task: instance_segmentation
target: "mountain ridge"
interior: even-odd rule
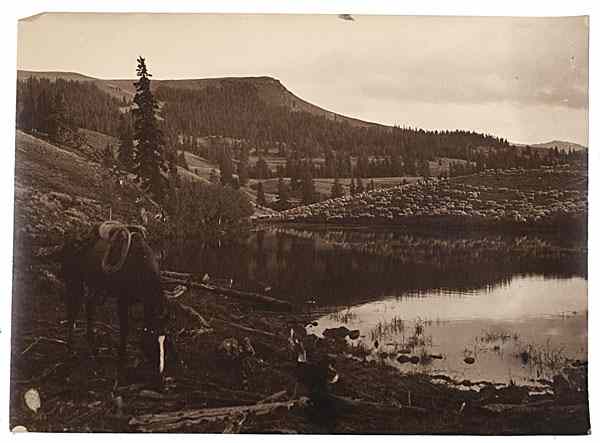
[[[345,122],[354,127],[379,127],[384,128],[389,126],[378,123],[365,121],[333,112],[311,103],[297,96],[283,85],[280,80],[269,76],[248,76],[246,77],[219,77],[188,79],[152,79],[151,86],[153,90],[163,87],[186,89],[191,90],[203,89],[209,87],[220,87],[225,82],[242,82],[249,83],[255,86],[261,99],[271,105],[288,107],[294,110],[306,112],[335,121]],[[102,90],[114,97],[132,99],[135,93],[134,83],[135,79],[102,79],[74,72],[17,70],[17,80],[25,80],[30,77],[39,78],[44,78],[54,81],[58,79],[93,82]]]
[[[160,87],[176,88],[191,90],[198,90],[210,87],[220,87],[226,82],[246,82],[255,86],[261,99],[271,105],[288,107],[294,110],[302,111],[334,121],[345,122],[354,127],[375,128],[391,128],[391,126],[375,122],[371,122],[343,115],[326,109],[302,99],[289,90],[279,79],[269,76],[231,76],[227,77],[216,77],[181,79],[152,79],[151,87],[154,91]],[[134,79],[103,79],[80,73],[68,71],[49,71],[17,70],[17,80],[24,80],[30,77],[41,78],[46,78],[52,81],[58,79],[93,82],[101,90],[116,98],[131,100],[135,94]],[[554,140],[532,144],[511,143],[512,146],[549,149],[556,147],[562,152],[587,150],[587,147],[573,142],[561,140]]]
[[[571,150],[578,151],[584,150],[588,150],[588,147],[580,144],[568,141],[560,140],[554,140],[547,142],[539,143],[531,145],[532,147],[545,148],[551,149],[555,147],[562,152]]]

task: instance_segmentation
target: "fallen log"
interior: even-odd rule
[[[287,341],[287,338],[282,337],[276,334],[270,332],[249,327],[240,324],[219,319],[216,318],[211,320],[212,323],[218,323],[238,329],[247,332],[262,335],[270,338],[275,339],[282,341]]]
[[[542,400],[542,401],[530,403],[520,404],[511,404],[497,403],[481,406],[481,408],[491,412],[497,413],[516,412],[520,413],[535,412],[538,408],[543,407],[547,407],[555,404],[555,400]]]
[[[207,284],[191,281],[191,279],[187,279],[171,276],[163,272],[162,280],[166,283],[175,284],[186,285],[193,288],[202,290],[217,294],[254,302],[264,306],[268,306],[276,310],[288,312],[292,310],[292,304],[284,300],[277,299],[272,297],[260,294]]]
[[[162,274],[169,277],[173,278],[192,279],[192,274],[188,273],[184,273],[166,270],[164,270],[160,272]]]
[[[294,408],[302,408],[307,406],[308,402],[307,398],[303,397],[297,400],[256,405],[228,407],[177,411],[152,414],[147,414],[132,418],[129,422],[129,425],[143,432],[166,432],[179,430],[187,426],[197,425],[206,422],[222,421],[247,414],[251,414],[256,416],[265,415],[281,411],[288,411]]]
[[[351,408],[365,408],[374,409],[382,412],[391,413],[399,413],[403,411],[408,411],[420,414],[426,414],[428,413],[427,409],[419,407],[397,404],[393,405],[368,401],[359,399],[355,399],[335,395],[331,395],[331,398],[340,406]]]
[[[170,299],[169,302],[171,305],[183,311],[196,320],[206,329],[210,329],[211,327],[210,323],[199,313],[193,308],[180,302],[173,300],[175,299]]]
[[[190,399],[196,399],[201,400],[206,398],[205,396],[209,394],[216,394],[216,396],[223,396],[232,399],[239,399],[248,404],[255,404],[263,398],[262,394],[250,391],[230,389],[224,387],[216,383],[209,382],[198,384],[197,380],[183,378],[178,381],[178,388],[185,392]]]
[[[166,298],[169,299],[174,299],[178,298],[187,292],[187,287],[182,285],[178,285],[171,291],[164,289],[163,288],[163,293]]]
[[[287,394],[287,390],[283,390],[266,397],[256,403],[258,404],[262,404],[271,403],[282,398],[283,397]]]
[[[173,395],[168,395],[157,392],[152,390],[142,389],[137,394],[138,397],[143,398],[154,400],[166,401],[173,400],[177,400],[178,398],[177,396]]]
[[[59,344],[67,346],[68,345],[66,341],[54,338],[40,336],[35,339],[23,352],[22,350],[21,356],[22,356],[28,352],[29,350],[42,341],[48,342],[51,343]]]
[[[209,393],[197,391],[193,391],[186,395],[186,400],[188,405],[193,407],[194,405],[201,406],[206,406],[210,405],[212,407],[249,406],[257,403],[253,400],[241,398],[234,398],[227,396],[217,395],[220,393]]]

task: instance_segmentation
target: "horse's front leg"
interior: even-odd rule
[[[125,367],[126,359],[126,350],[127,340],[129,332],[129,301],[124,295],[119,295],[118,300],[118,309],[120,328],[120,334],[119,353],[118,357],[119,361],[119,367],[121,368]]]

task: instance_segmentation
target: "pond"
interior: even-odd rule
[[[570,359],[587,359],[587,284],[585,279],[578,277],[561,279],[530,275],[513,277],[510,281],[496,286],[470,291],[430,291],[391,297],[348,308],[320,318],[314,332],[320,335],[324,329],[343,325],[362,332],[357,342],[372,350],[377,340],[378,347],[371,357],[380,359],[403,370],[445,374],[456,380],[485,381],[534,385],[543,384]],[[419,357],[419,362],[411,363],[400,356]]]
[[[177,268],[193,272],[208,273],[211,277],[232,279],[239,287],[259,291],[269,286],[273,296],[290,300],[301,309],[313,313],[319,325],[310,331],[320,336],[324,329],[344,325],[350,329],[360,329],[360,338],[349,342],[356,348],[371,351],[369,359],[379,359],[404,371],[415,371],[446,375],[456,380],[484,380],[492,382],[540,385],[570,360],[587,360],[587,270],[585,241],[558,235],[535,233],[505,234],[451,232],[418,232],[401,230],[347,229],[326,227],[308,228],[284,226],[255,230],[244,244],[213,249],[195,249],[191,255],[178,258]],[[411,357],[419,363],[403,362]]]

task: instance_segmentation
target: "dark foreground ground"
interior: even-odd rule
[[[135,328],[129,343],[129,379],[120,385],[116,383],[116,346],[118,339],[118,324],[113,300],[109,299],[98,310],[97,334],[100,347],[98,357],[92,358],[85,342],[85,322],[78,322],[76,353],[69,354],[65,345],[64,310],[60,296],[61,285],[43,265],[21,263],[16,273],[12,336],[10,426],[23,425],[30,431],[75,432],[127,432],[172,430],[176,432],[222,432],[226,430],[247,433],[396,433],[419,434],[586,434],[590,428],[586,394],[572,392],[557,385],[554,395],[530,397],[525,389],[488,386],[478,392],[460,389],[450,384],[440,384],[423,375],[406,374],[361,357],[343,341],[319,341],[316,350],[333,358],[341,378],[331,392],[346,400],[342,403],[332,400],[322,408],[313,406],[281,407],[262,415],[233,413],[223,419],[189,424],[184,413],[173,428],[162,428],[160,424],[145,426],[136,417],[166,412],[254,405],[277,392],[277,397],[266,401],[283,403],[307,394],[302,386],[296,386],[295,356],[290,352],[287,339],[291,327],[301,333],[312,315],[308,313],[279,313],[258,309],[255,304],[203,291],[192,290],[171,302],[172,316],[170,332],[177,345],[178,363],[168,362],[166,387],[159,393],[145,383],[142,357],[138,349],[141,312],[133,310]],[[224,358],[218,349],[223,340],[231,337],[241,340],[248,336],[257,354],[243,361]],[[42,407],[34,414],[24,405],[23,394],[31,388],[38,389]],[[209,323],[208,327],[182,306],[191,307]],[[28,278],[33,273],[41,278]],[[583,366],[578,372],[588,372]]]

